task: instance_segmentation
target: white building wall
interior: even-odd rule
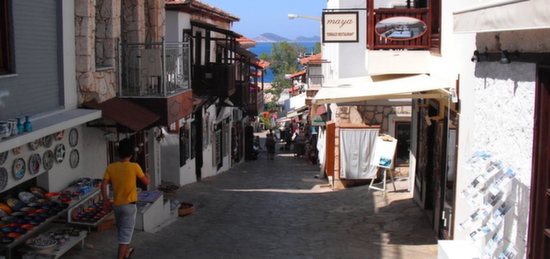
[[[78,131],[79,137],[77,146],[73,148],[69,146],[68,135],[70,129],[66,129],[64,138],[59,141],[53,141],[52,147],[48,148],[41,146],[36,150],[31,152],[26,144],[20,148],[24,151],[20,155],[14,156],[10,154],[12,158],[23,157],[28,164],[28,158],[31,154],[38,153],[42,156],[47,149],[54,151],[56,145],[61,144],[65,146],[65,159],[60,163],[55,162],[53,167],[49,172],[45,172],[42,164],[40,168],[40,174],[37,178],[37,184],[42,187],[50,191],[55,192],[60,191],[69,186],[69,184],[82,177],[95,178],[103,178],[104,171],[107,165],[106,148],[106,142],[103,137],[103,133],[99,129],[88,128],[84,126],[75,127]],[[69,161],[70,153],[75,148],[79,153],[79,162],[76,168],[71,168]],[[24,178],[16,182],[16,184],[22,183],[32,178],[27,167],[27,171]],[[12,159],[8,165],[13,163]]]
[[[183,29],[191,29],[190,21],[191,17],[190,14],[184,13],[177,11],[166,11],[166,31],[165,38],[166,36],[166,41],[171,42],[183,42]]]
[[[483,62],[473,63],[470,59],[476,49],[482,52],[487,48],[489,52],[497,53],[501,50],[528,52],[550,52],[550,30],[525,30],[508,32],[456,34],[451,37],[452,45],[455,58],[453,62],[460,75],[460,96],[461,102],[457,178],[455,208],[455,240],[470,240],[471,227],[463,229],[459,226],[476,211],[462,193],[483,170],[471,170],[469,160],[476,151],[485,151],[492,155],[492,160],[500,161],[514,170],[517,174],[503,190],[505,194],[504,199],[512,206],[504,220],[502,230],[505,245],[511,243],[518,253],[517,258],[524,258],[526,249],[532,168],[534,114],[536,82],[536,63],[523,63],[512,60],[511,64],[501,64],[497,62]],[[469,6],[471,1],[465,3],[457,0],[451,9],[460,10]],[[478,247],[484,248],[484,240],[478,240]]]
[[[326,77],[325,80],[353,77],[363,76],[367,74],[366,53],[366,11],[362,10],[358,10],[359,18],[359,42],[355,43],[324,43],[322,46],[323,58],[329,61],[330,63],[323,64],[323,73]],[[364,0],[348,0],[344,1],[330,0],[327,3],[327,9],[360,8],[365,8],[366,4]]]

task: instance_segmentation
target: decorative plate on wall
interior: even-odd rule
[[[56,133],[54,133],[54,139],[57,141],[59,141],[63,139],[64,137],[64,130],[62,130]]]
[[[79,154],[78,150],[74,149],[73,149],[70,154],[70,158],[69,156],[70,162],[69,160],[71,168],[76,168],[78,166],[79,162]]]
[[[5,152],[1,152],[0,155],[0,165],[3,165],[7,159],[9,152],[10,151],[3,151]]]
[[[5,186],[6,187],[8,180],[8,174],[7,169],[6,169],[2,167],[0,169],[0,191],[4,190]]]
[[[75,147],[78,143],[78,132],[76,128],[72,128],[69,133],[69,143],[70,147]]]
[[[55,158],[54,154],[52,150],[48,150],[44,152],[43,157],[43,166],[46,171],[52,170],[54,162]]]
[[[58,163],[64,162],[63,161],[65,157],[65,146],[62,144],[58,144],[55,148],[55,152],[54,150],[55,156],[55,161]]]
[[[17,155],[21,154],[22,150],[22,146],[17,146],[19,147],[12,148],[12,151],[13,155]]]
[[[41,140],[41,144],[46,148],[50,148],[52,146],[53,140],[53,135],[48,135],[44,137]]]
[[[29,149],[32,151],[37,150],[40,145],[40,141],[41,143],[40,139],[38,139],[29,143],[28,144]]]
[[[15,180],[19,180],[23,178],[25,174],[26,170],[26,164],[24,159],[22,158],[18,158],[14,160],[12,168],[12,173]]]
[[[29,159],[28,163],[29,169],[29,173],[32,175],[38,174],[40,170],[41,158],[39,154],[32,154]]]

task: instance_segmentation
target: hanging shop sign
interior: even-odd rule
[[[382,38],[389,40],[411,40],[420,37],[426,33],[427,29],[426,23],[421,20],[415,18],[409,17],[393,17],[391,18],[387,18],[380,21],[375,25],[375,32]]]
[[[322,17],[322,39],[323,43],[338,42],[338,43],[347,42],[359,42],[358,32],[359,34],[358,12],[323,12]]]

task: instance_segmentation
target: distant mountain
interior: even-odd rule
[[[278,42],[285,41],[289,42],[290,40],[286,38],[273,33],[264,33],[255,38],[253,40],[257,42]]]
[[[320,42],[320,37],[318,36],[307,37],[303,36],[300,36],[298,37],[293,41],[298,42]]]

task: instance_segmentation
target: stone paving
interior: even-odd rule
[[[179,217],[177,221],[155,233],[135,232],[132,244],[136,249],[133,258],[327,258],[389,258],[417,259],[437,258],[437,241],[425,215],[411,199],[411,194],[406,191],[392,192],[394,187],[388,184],[389,191],[385,197],[380,191],[368,191],[368,186],[359,186],[333,192],[324,180],[314,178],[318,173],[318,167],[307,163],[302,159],[295,158],[290,154],[277,154],[275,161],[267,160],[264,152],[259,160],[243,163],[224,173],[180,188],[176,195],[178,200],[194,203],[197,208],[195,213],[185,217]],[[85,248],[81,250],[77,248],[70,251],[64,258],[116,258],[116,234],[114,229],[98,233],[91,233],[87,239]],[[406,190],[407,179],[397,179],[398,190]]]

